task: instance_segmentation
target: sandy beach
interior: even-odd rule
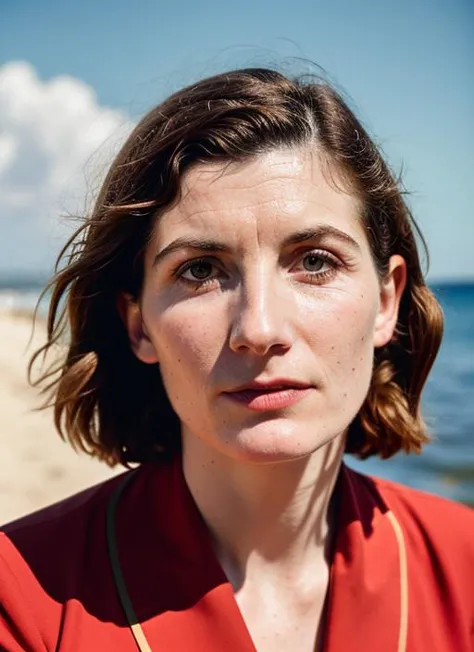
[[[74,452],[71,447],[62,441],[54,428],[51,411],[34,411],[40,402],[37,391],[29,387],[26,376],[27,365],[30,353],[45,340],[42,324],[37,325],[35,335],[30,345],[28,345],[32,330],[32,319],[26,315],[16,315],[4,311],[0,316],[0,436],[2,456],[0,471],[0,524],[5,523],[70,495],[122,471],[122,467],[112,470],[104,464]]]

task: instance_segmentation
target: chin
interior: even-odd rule
[[[274,422],[268,423],[261,423],[252,427],[242,429],[234,438],[230,435],[224,437],[225,440],[223,444],[226,454],[231,456],[238,460],[253,463],[281,463],[308,457],[332,440],[333,436],[325,437],[316,435],[318,429],[315,424],[297,425]]]

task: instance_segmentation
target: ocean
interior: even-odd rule
[[[433,440],[418,456],[400,454],[388,460],[370,459],[363,462],[347,455],[347,463],[354,468],[373,475],[390,479],[474,506],[474,284],[438,284],[430,286],[442,304],[445,315],[445,334],[441,348],[425,389],[422,404],[423,413],[430,427]],[[28,280],[18,279],[0,283],[0,308],[5,307],[20,311],[32,309],[35,305],[41,288]]]

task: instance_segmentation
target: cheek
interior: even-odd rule
[[[374,328],[377,311],[376,301],[370,301],[362,292],[357,295],[341,293],[337,295],[327,296],[325,301],[319,307],[317,311],[312,311],[306,315],[306,323],[311,324],[312,340],[315,352],[321,351],[327,363],[326,371],[332,375],[342,378],[343,384],[347,384],[353,377],[357,382],[362,381],[361,375],[370,377],[372,370],[374,348],[373,344]]]
[[[219,321],[211,318],[209,311],[200,311],[186,309],[190,307],[183,303],[151,316],[150,320],[153,325],[150,332],[159,359],[161,372],[164,382],[179,379],[180,382],[188,382],[194,377],[206,374],[213,366],[221,348],[222,334],[219,327]]]

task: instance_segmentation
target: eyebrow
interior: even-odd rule
[[[165,258],[175,251],[182,249],[191,249],[209,252],[218,252],[231,253],[231,248],[215,241],[195,239],[196,238],[180,237],[169,244],[156,255],[153,262],[153,267],[155,266]]]
[[[320,240],[326,237],[335,238],[359,252],[361,248],[358,242],[348,234],[330,225],[321,225],[315,228],[309,228],[292,234],[285,239],[282,244],[285,247],[311,240]],[[183,249],[192,249],[209,253],[216,252],[231,253],[231,248],[228,246],[213,240],[204,240],[182,236],[178,238],[162,249],[155,257],[153,263],[153,268],[157,265],[166,257],[178,250]]]
[[[362,250],[358,242],[351,236],[345,232],[330,225],[322,224],[315,228],[310,228],[294,233],[284,240],[283,247],[311,240],[320,240],[326,237],[337,239],[347,245],[359,252]]]

